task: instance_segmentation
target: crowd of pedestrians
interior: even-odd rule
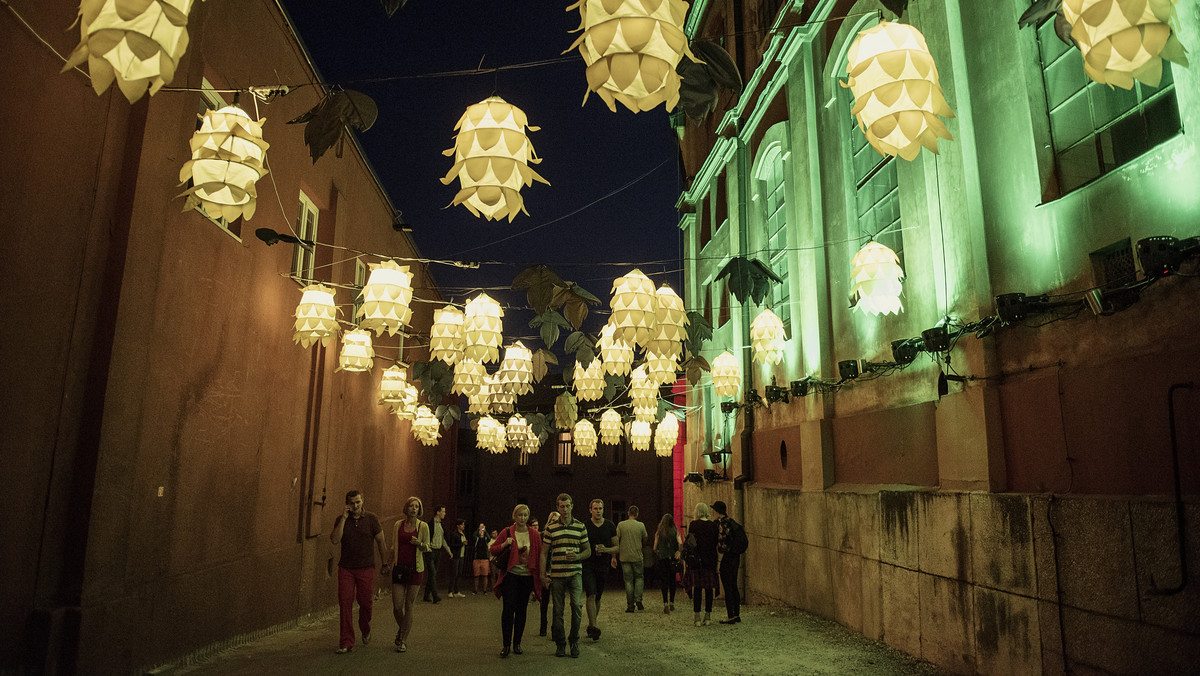
[[[715,596],[723,589],[726,615],[721,624],[739,624],[741,597],[738,586],[741,554],[748,548],[744,527],[729,516],[725,502],[696,503],[693,519],[682,532],[671,514],[663,514],[651,536],[640,519],[639,507],[629,506],[625,518],[616,524],[606,519],[603,499],[590,500],[587,519],[576,519],[571,495],[559,494],[542,530],[526,504],[513,507],[511,525],[490,531],[483,522],[467,534],[465,521],[458,518],[448,532],[443,526],[447,509],[439,504],[428,522],[424,520],[423,503],[415,496],[405,500],[402,517],[393,526],[390,550],[378,517],[365,509],[361,491],[347,492],[345,509],[335,522],[330,541],[342,547],[338,567],[339,633],[338,654],[350,652],[355,646],[354,602],[359,603],[358,630],[362,645],[370,644],[376,552],[380,560],[379,575],[391,579],[393,615],[396,622],[395,651],[406,652],[413,623],[413,604],[419,592],[429,604],[441,603],[437,573],[444,557],[452,563],[446,598],[466,598],[459,585],[465,571],[473,580],[473,596],[489,590],[500,600],[501,658],[525,653],[522,646],[530,602],[539,604],[539,636],[551,635],[557,657],[579,658],[581,633],[594,642],[600,640],[601,599],[611,570],[619,569],[624,583],[627,614],[644,611],[645,573],[649,562],[660,586],[663,614],[674,612],[676,591],[680,585],[692,599],[695,627],[709,626]]]

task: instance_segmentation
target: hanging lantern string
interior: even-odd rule
[[[68,59],[58,52],[56,48],[41,36],[7,0],[0,0],[0,4],[3,4],[32,35],[43,44],[57,57],[63,62],[67,63]],[[78,66],[72,68],[81,74],[86,78],[90,79],[90,75]]]

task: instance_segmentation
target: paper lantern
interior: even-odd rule
[[[603,364],[603,369],[606,374],[622,376],[629,374],[631,370],[634,357],[634,347],[630,344],[614,337],[615,327],[609,322],[602,328],[599,343],[601,357]]]
[[[430,330],[430,358],[440,360],[449,365],[454,366],[462,356],[465,345],[464,316],[463,312],[448,304],[443,308],[434,310],[434,320]]]
[[[499,381],[506,391],[519,396],[533,391],[532,382],[532,353],[519,341],[518,341],[505,350],[505,356],[498,370]]]
[[[470,397],[478,393],[487,376],[486,367],[479,362],[468,359],[464,359],[455,364],[451,391],[456,394]]]
[[[632,449],[640,451],[649,451],[651,447],[652,433],[651,422],[639,421],[635,420],[629,424],[628,434]]]
[[[434,446],[438,443],[441,432],[441,425],[431,410],[425,404],[417,407],[414,420],[412,424],[412,433],[419,442],[426,446]]]
[[[578,401],[594,401],[602,398],[606,385],[603,369],[603,361],[596,356],[586,368],[582,367],[577,360],[573,374],[573,385]]]
[[[672,413],[668,412],[658,424],[655,430],[653,443],[656,456],[661,457],[670,457],[677,442],[678,442],[679,430],[678,418]]]
[[[477,447],[496,454],[503,453],[506,449],[506,431],[504,426],[490,416],[485,415],[477,420]]]
[[[202,117],[202,127],[194,133],[190,143],[191,157],[180,169],[179,178],[181,187],[191,181],[192,186],[179,195],[185,197],[184,211],[199,207],[210,218],[222,218],[231,222],[240,217],[250,221],[256,210],[256,181],[267,174],[265,166],[265,153],[269,146],[263,139],[262,126],[266,119],[255,121],[239,107],[227,106],[218,110],[207,110]]]
[[[851,296],[857,298],[855,308],[866,314],[895,314],[903,309],[899,297],[902,290],[901,281],[904,275],[897,254],[887,247],[876,242],[869,242],[853,258],[851,264]]]
[[[714,390],[717,395],[725,397],[737,397],[741,386],[741,380],[740,367],[736,358],[731,352],[725,351],[711,362],[711,368]]]
[[[493,380],[491,376],[486,374],[474,393],[467,395],[468,401],[468,412],[473,414],[482,415],[486,415],[492,411],[491,389]]]
[[[750,334],[753,355],[753,359],[761,363],[778,364],[782,361],[785,336],[784,327],[779,317],[767,307],[752,321]]]
[[[371,333],[364,330],[357,329],[344,332],[342,336],[342,347],[339,357],[339,370],[354,372],[370,371],[373,366],[374,353],[372,345]]]
[[[677,356],[660,354],[655,351],[648,350],[645,363],[647,376],[650,382],[657,387],[674,381],[678,367]]]
[[[89,74],[95,92],[100,95],[115,81],[130,103],[137,102],[147,90],[152,96],[165,84],[173,80],[177,65],[189,45],[187,21],[194,0],[82,0],[79,11],[81,41],[69,56],[62,70],[64,72],[87,61]]]
[[[655,325],[657,297],[652,280],[636,269],[614,281],[610,303],[612,313],[609,321],[614,327],[614,337],[629,344],[634,347],[647,345]]]
[[[410,322],[412,312],[410,308],[413,295],[411,283],[412,275],[408,266],[401,266],[390,260],[385,260],[377,264],[370,264],[371,272],[367,282],[361,292],[362,304],[358,311],[359,328],[373,330],[378,337],[385,332],[392,336]]]
[[[1072,27],[1071,36],[1080,48],[1086,74],[1096,82],[1131,90],[1135,80],[1157,88],[1162,77],[1162,58],[1187,66],[1186,51],[1173,32],[1170,24],[1174,19],[1176,0],[1063,0],[1061,9],[1063,16]]]
[[[381,376],[379,404],[402,404],[405,398],[405,389],[408,384],[406,371],[398,366],[394,365],[383,370]]]
[[[633,407],[633,420],[638,421],[652,423],[656,421],[658,413],[658,409],[657,405],[642,405]]]
[[[415,418],[419,398],[419,394],[416,388],[412,383],[406,382],[402,390],[402,396],[401,400],[395,409],[395,413],[404,419],[411,420]]]
[[[543,441],[536,435],[531,432],[530,434],[523,443],[521,447],[522,452],[529,454],[536,454],[540,449]]]
[[[506,441],[508,446],[516,448],[521,448],[529,436],[532,432],[530,426],[524,417],[520,415],[514,415],[509,418],[506,428]]]
[[[936,154],[938,137],[949,140],[953,138],[939,116],[947,118],[955,117],[942,93],[936,66],[922,34],[912,26],[884,21],[862,32],[848,50],[847,83],[855,98],[851,112],[855,115],[870,144],[881,154],[913,160],[923,146]]]
[[[334,290],[318,283],[304,287],[302,297],[295,314],[293,341],[300,344],[305,350],[318,341],[323,347],[328,346],[331,338],[337,334],[338,326],[336,317],[337,309],[334,298]]]
[[[629,394],[631,402],[635,407],[657,405],[658,387],[648,379],[645,365],[640,365],[631,372],[629,384]]]
[[[468,301],[465,310],[464,326],[465,338],[464,358],[478,363],[490,363],[499,360],[499,349],[502,339],[502,321],[503,311],[498,303],[485,293],[481,293]]]
[[[683,29],[688,4],[682,0],[581,0],[567,9],[579,9],[582,34],[568,50],[578,49],[587,67],[586,74],[589,91],[597,93],[614,113],[618,101],[635,113],[652,109],[665,102],[668,112],[674,108],[679,98],[680,81],[675,69],[684,54],[695,61]]]
[[[607,445],[614,445],[620,443],[622,432],[622,424],[620,416],[614,409],[606,409],[601,417],[600,426],[600,436],[603,443]]]
[[[684,302],[669,286],[664,284],[655,293],[655,326],[650,340],[645,346],[647,353],[656,353],[663,358],[670,357],[678,358],[682,353],[683,342],[687,340],[687,327],[689,323]]]
[[[491,412],[504,413],[512,412],[515,408],[516,399],[516,395],[508,390],[502,383],[498,374],[494,374],[489,379],[487,383],[488,407]]]
[[[496,95],[469,107],[454,127],[457,132],[455,146],[442,153],[454,156],[455,162],[441,182],[448,185],[457,177],[461,187],[450,206],[462,204],[475,215],[489,220],[514,219],[518,212],[528,214],[519,191],[522,187],[531,186],[534,180],[550,184],[529,165],[540,163],[526,135],[526,130],[537,131],[538,127],[528,125],[525,113]]]
[[[580,419],[575,425],[573,429],[573,441],[575,450],[578,455],[582,457],[595,457],[597,446],[597,434],[594,425],[588,419]]]

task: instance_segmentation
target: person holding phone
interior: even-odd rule
[[[502,641],[501,658],[506,657],[511,653],[522,654],[521,642],[525,626],[530,593],[540,599],[543,593],[540,566],[542,544],[539,532],[527,525],[530,513],[527,505],[517,504],[512,513],[513,524],[499,533],[489,551],[508,563],[498,574],[495,593],[503,602],[501,617]]]
[[[382,529],[376,514],[365,511],[363,493],[358,490],[351,490],[346,493],[344,512],[336,520],[330,537],[332,544],[342,546],[338,567],[338,595],[340,618],[340,632],[339,647],[334,651],[338,654],[345,654],[353,649],[355,642],[353,619],[353,603],[357,599],[359,606],[359,627],[364,645],[370,641],[373,606],[374,572],[375,561],[372,546],[379,552],[381,575],[386,575],[388,566]]]

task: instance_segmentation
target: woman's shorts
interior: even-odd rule
[[[489,573],[489,560],[485,559],[475,559],[473,562],[473,570],[474,576],[487,576]]]
[[[424,572],[416,572],[415,568],[407,566],[394,566],[392,570],[392,584],[407,586],[418,586],[422,584],[424,580]]]

